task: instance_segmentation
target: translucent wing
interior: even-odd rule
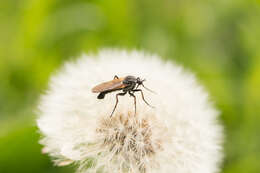
[[[121,89],[127,86],[124,83],[123,85],[123,80],[126,78],[122,77],[124,78],[117,78],[113,80],[106,82],[102,83],[98,85],[93,88],[92,87],[92,92],[94,93],[98,93],[108,91]]]

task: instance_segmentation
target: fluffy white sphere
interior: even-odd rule
[[[157,56],[135,51],[104,50],[95,55],[84,55],[75,62],[68,62],[56,75],[51,78],[49,89],[46,94],[42,96],[39,106],[39,115],[37,121],[42,137],[41,143],[44,147],[43,151],[53,157],[54,162],[61,166],[73,163],[80,165],[78,171],[83,173],[92,172],[125,173],[123,172],[164,173],[174,172],[179,173],[214,173],[218,172],[221,159],[222,128],[217,121],[218,112],[209,102],[207,93],[196,81],[194,76],[183,70],[183,68],[172,63],[163,61]],[[122,77],[131,75],[145,79],[144,85],[157,93],[152,93],[141,87],[148,102],[156,108],[151,108],[145,104],[139,92],[134,93],[137,97],[136,116],[134,112],[134,99],[128,95],[119,97],[118,105],[112,117],[110,115],[116,102],[115,92],[107,94],[104,99],[97,99],[97,93],[92,93],[91,89],[96,85],[106,81],[112,80],[115,75]]]

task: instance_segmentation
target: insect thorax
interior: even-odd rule
[[[133,76],[126,76],[124,80],[123,81],[124,84],[131,85],[132,83],[136,83],[137,82],[137,78]]]

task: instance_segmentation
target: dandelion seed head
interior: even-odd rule
[[[127,116],[120,114],[116,114],[113,118],[106,117],[101,120],[97,130],[98,135],[100,139],[99,140],[101,143],[101,148],[105,148],[110,152],[114,153],[113,159],[116,159],[119,164],[116,164],[126,168],[130,165],[135,165],[139,172],[144,172],[147,170],[146,165],[149,164],[154,163],[156,159],[156,153],[163,149],[162,146],[162,142],[166,139],[163,139],[168,130],[163,126],[159,126],[162,124],[150,118],[154,115],[148,115],[142,118],[139,118],[138,115],[134,116],[130,112]],[[154,136],[153,131],[161,133],[162,135]],[[148,167],[152,168],[153,164]],[[131,167],[127,168],[131,170]],[[135,169],[130,171],[136,171]],[[120,167],[117,169],[120,170]]]
[[[60,166],[71,164],[77,164],[79,173],[97,172],[120,173],[166,173],[170,172],[183,173],[218,173],[221,159],[222,128],[217,120],[218,112],[209,101],[207,93],[196,81],[193,75],[172,62],[162,61],[159,57],[138,51],[103,50],[96,54],[84,55],[76,61],[66,63],[57,74],[52,77],[50,83],[48,91],[41,98],[37,123],[42,135],[40,143],[44,146],[43,153],[48,153],[56,164]],[[115,104],[115,93],[109,93],[103,100],[97,99],[97,94],[90,91],[97,84],[113,79],[115,75],[122,77],[131,75],[145,79],[144,86],[156,91],[156,95],[142,88],[146,99],[154,108],[147,106],[142,99],[140,93],[135,93],[137,99],[136,112],[135,116],[133,98],[127,95],[120,97],[118,105],[112,117],[111,112]]]

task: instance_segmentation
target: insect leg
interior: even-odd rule
[[[128,94],[129,92],[130,96],[134,97],[134,101],[135,111],[135,116],[136,114],[136,96],[134,94],[129,91]]]
[[[149,106],[153,108],[155,107],[153,106],[152,106],[145,100],[143,92],[141,89],[136,89],[131,91],[136,92],[138,91],[141,92],[142,98],[145,103]]]
[[[144,86],[144,84],[141,84],[145,89],[155,94],[156,94],[156,92]]]
[[[125,93],[120,93],[116,94],[116,103],[112,112],[110,116],[111,118],[117,106],[118,102],[118,96],[122,96],[126,94],[128,92],[123,92]]]

